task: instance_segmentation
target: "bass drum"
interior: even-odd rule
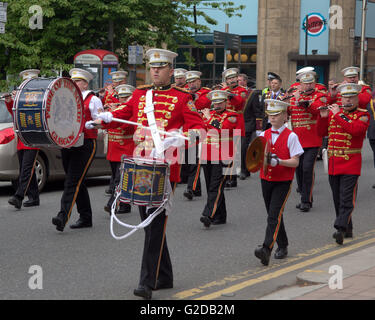
[[[16,96],[13,110],[14,116],[14,125],[15,131],[20,139],[25,145],[33,147],[46,146],[54,146],[64,148],[69,148],[75,145],[80,137],[84,127],[83,100],[81,92],[75,83],[69,78],[59,77],[61,78],[35,78],[24,81],[19,88]]]

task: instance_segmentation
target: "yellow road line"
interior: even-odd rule
[[[224,294],[229,294],[243,289],[254,285],[258,283],[279,277],[285,274],[305,267],[344,253],[361,247],[370,244],[375,243],[375,238],[357,243],[350,246],[339,249],[305,261],[282,269],[266,275],[237,284],[210,294],[199,297],[193,300],[208,300],[217,298]]]
[[[317,255],[332,249],[337,248],[337,243],[331,243],[319,248],[314,248],[302,253],[298,253],[294,256],[293,256],[281,261],[275,261],[268,268],[260,267],[260,266],[255,269],[246,270],[242,272],[236,274],[228,275],[222,279],[213,281],[199,286],[199,287],[186,290],[177,293],[173,295],[172,299],[186,299],[190,298],[199,294],[204,294],[206,290],[213,289],[215,287],[221,287],[226,285],[230,285],[231,282],[239,281],[244,279],[248,279],[257,275],[258,274],[272,271],[274,269],[278,269],[284,266],[312,256]],[[354,242],[358,242],[358,241],[366,238],[375,236],[375,229],[366,232],[360,235],[356,236],[355,240],[351,239],[346,240],[345,243],[347,246]]]

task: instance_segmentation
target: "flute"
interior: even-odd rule
[[[290,99],[294,97],[294,95],[288,95],[290,96],[286,96],[281,99],[280,100],[282,101]],[[305,94],[313,91],[316,89],[311,88],[313,89],[310,89],[300,92],[300,94]]]
[[[339,108],[348,108],[353,106],[353,104],[347,104],[343,105],[340,105]],[[318,108],[318,110],[328,110],[329,106],[332,106],[330,105],[328,106],[323,106]]]

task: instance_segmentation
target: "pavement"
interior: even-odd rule
[[[272,293],[262,297],[258,300],[375,300],[375,244],[366,248],[344,256],[331,260],[327,263],[317,265],[312,269],[306,269],[297,275],[296,285]]]

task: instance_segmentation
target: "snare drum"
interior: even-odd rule
[[[56,146],[64,148],[69,148],[76,144],[83,130],[84,125],[83,112],[83,101],[81,92],[75,83],[69,78],[35,78],[24,81],[19,88],[16,96],[13,110],[14,118],[14,128],[20,139],[26,146]]]
[[[169,178],[169,166],[167,163],[155,160],[148,160],[137,158],[127,158],[123,157],[121,163],[120,169],[121,175],[121,189],[120,200],[121,202],[130,203],[135,205],[155,207],[161,205],[167,197],[167,185]]]

